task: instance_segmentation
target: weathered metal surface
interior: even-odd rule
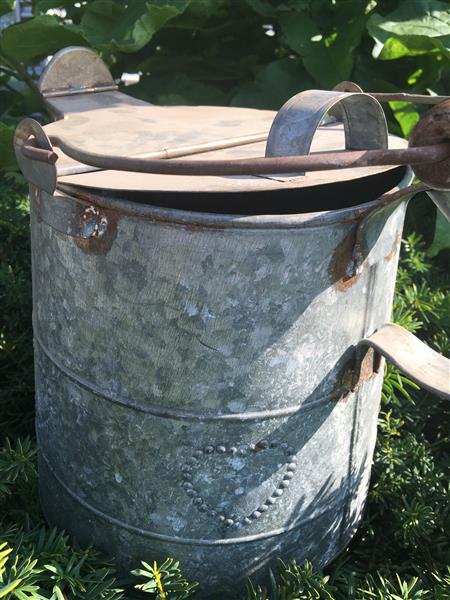
[[[429,111],[414,128],[410,135],[409,146],[412,147],[449,142],[450,138],[450,99],[434,107]],[[414,170],[417,177],[432,187],[439,190],[448,190],[450,187],[450,157],[436,163],[431,162],[428,164],[416,165]]]
[[[71,174],[90,170],[95,171],[95,167],[80,167],[80,163],[69,159],[59,148],[55,148],[61,157],[57,164],[60,182],[101,189],[145,190],[172,191],[182,190],[192,192],[250,192],[295,189],[353,181],[369,177],[379,176],[380,181],[385,181],[383,174],[395,167],[380,166],[340,169],[336,171],[323,171],[307,172],[305,176],[294,175],[290,176],[275,174],[260,174],[256,176],[221,176],[205,175],[197,177],[178,175],[174,177],[152,173],[135,173],[131,176],[125,172],[110,170],[79,174]],[[312,148],[314,152],[321,148],[332,150],[342,148],[344,141],[343,128],[341,124],[321,126],[314,138]],[[204,155],[209,161],[215,159],[245,159],[264,155],[265,144],[262,142],[253,144],[210,152]],[[407,142],[391,135],[388,141],[392,149],[404,147]],[[186,162],[192,162],[195,157],[185,157]]]
[[[130,172],[154,173],[158,174],[199,176],[210,175],[260,175],[273,173],[301,175],[303,171],[317,171],[391,165],[418,165],[432,163],[434,169],[445,163],[450,156],[450,143],[445,143],[401,149],[329,152],[315,155],[281,156],[261,158],[223,160],[173,160],[127,157],[119,155],[105,155],[87,152],[59,139],[57,143],[66,155],[82,163],[102,169],[120,170]],[[446,187],[450,186],[448,181]]]
[[[373,347],[413,380],[434,393],[450,399],[450,361],[420,341],[417,337],[398,325],[389,323],[368,337],[361,341],[360,345]]]
[[[346,545],[361,518],[373,450],[382,373],[373,373],[342,401],[336,393],[350,362],[355,361],[355,345],[389,319],[396,264],[385,260],[401,231],[405,205],[386,206],[372,225],[375,236],[358,279],[344,291],[330,267],[335,249],[356,228],[359,209],[316,215],[274,217],[261,224],[261,217],[227,217],[220,228],[220,215],[202,215],[203,227],[176,211],[158,209],[124,202],[133,210],[146,210],[146,218],[117,209],[114,239],[110,249],[101,255],[79,247],[77,240],[38,220],[35,206],[32,217],[37,398],[37,431],[40,446],[41,498],[48,519],[112,555],[125,570],[143,557],[160,559],[167,554],[180,558],[186,575],[203,583],[205,593],[232,593],[250,574],[259,575],[274,556],[311,558],[325,565]],[[44,200],[59,207],[75,200],[62,194]],[[341,261],[352,260],[351,246]],[[114,199],[107,200],[109,210],[115,205]]]
[[[65,96],[77,94],[116,90],[117,86],[108,69],[97,53],[89,48],[79,47],[68,47],[56,53],[42,74],[38,86],[41,94],[51,109],[54,107],[51,98],[63,95]]]
[[[73,85],[66,82],[72,77],[81,78],[86,63],[90,84],[100,79],[94,68],[92,75],[92,64],[97,65],[98,58],[94,61],[92,50],[69,48],[57,53],[47,68],[44,78],[58,81],[62,70],[67,71],[60,82],[60,96],[46,99],[50,109],[60,119],[44,127],[51,140],[60,140],[83,152],[106,155],[120,154],[126,157],[166,156],[167,150],[178,152],[188,147],[202,147],[225,140],[236,143],[243,138],[253,138],[256,143],[208,153],[208,158],[243,158],[264,156],[265,143],[256,141],[268,133],[277,112],[230,107],[170,107],[154,106],[114,90],[92,93],[71,94]],[[316,185],[338,181],[346,181],[387,171],[389,167],[363,167],[359,173],[350,168],[334,174],[323,171],[312,176],[287,178],[271,174],[260,176],[201,178],[196,181],[189,177],[132,177],[115,173],[115,184],[122,189],[135,189],[137,181],[148,190],[233,191],[257,191]],[[319,128],[312,145],[311,152],[343,148],[344,143],[342,126],[337,124]],[[60,149],[55,148],[59,155],[58,174],[90,172],[96,168],[70,159]],[[84,177],[79,177],[78,185],[93,185],[103,189],[110,186],[110,173],[89,177],[85,184]],[[407,143],[391,135],[390,143],[394,149]],[[82,81],[76,84],[82,89]],[[64,95],[64,84],[68,91]]]
[[[56,187],[57,177],[57,172],[55,164],[57,158],[54,152],[49,139],[39,123],[33,119],[27,118],[21,121],[15,130],[14,141],[14,148],[17,161],[23,174],[31,184],[52,194]],[[30,137],[33,137],[38,148],[34,148],[30,146]],[[28,152],[24,153],[24,148],[28,148]],[[33,158],[29,158],[31,150],[32,154]],[[44,157],[42,153],[46,153]]]
[[[295,156],[308,154],[315,133],[328,111],[338,104],[344,127],[345,141],[345,147],[349,150],[361,150],[386,149],[388,145],[388,136],[385,116],[381,106],[373,97],[364,94],[333,91],[309,90],[297,94],[285,103],[278,112],[272,124],[266,146],[266,157],[282,157],[286,164],[290,161],[285,156]],[[311,168],[312,160],[316,160],[320,163],[321,156],[309,157],[304,169],[301,165],[291,171],[300,172]],[[330,162],[326,162],[326,168],[336,168],[337,160],[329,157]],[[358,166],[358,159],[354,155],[345,166]],[[321,164],[316,170],[321,170],[325,167]],[[366,162],[363,166],[369,166]]]
[[[370,202],[367,192],[351,207],[301,214],[218,214],[153,206],[152,186],[142,201],[84,184],[101,173],[74,176],[52,193],[32,186],[31,221],[37,404],[41,504],[49,521],[108,553],[125,573],[144,559],[178,558],[188,579],[201,581],[203,597],[239,597],[247,577],[263,578],[268,564],[278,556],[326,565],[346,546],[360,522],[365,501],[375,440],[382,374],[379,355],[358,345],[389,321],[402,228],[411,175],[394,173],[399,188]],[[88,112],[95,97],[100,114],[106,97],[130,109],[116,91],[52,98],[62,115],[77,97]],[[81,128],[93,123],[89,113],[71,114]],[[256,179],[278,190],[290,182]]]

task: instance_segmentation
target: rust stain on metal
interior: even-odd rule
[[[108,209],[99,209],[93,206],[88,206],[79,216],[79,221],[80,235],[73,238],[75,243],[83,252],[88,254],[103,255],[107,254],[111,248],[117,235],[117,226],[119,218],[119,214],[115,211]]]
[[[399,234],[396,238],[389,253],[384,257],[385,261],[390,262],[396,255],[398,251],[399,247],[401,243],[401,235]]]
[[[333,397],[339,402],[346,402],[351,394],[355,393],[366,382],[379,372],[381,365],[381,357],[373,348],[369,348],[358,364],[353,361],[349,361],[342,370],[341,375],[338,379],[335,387]]]
[[[346,402],[350,395],[356,388],[358,382],[358,378],[354,368],[354,362],[352,361],[343,368],[340,376],[337,380],[336,384],[333,391],[332,396],[337,402]]]
[[[446,100],[431,109],[417,124],[411,133],[409,141],[409,150],[422,146],[430,148],[442,143],[449,142],[450,138],[450,100]],[[440,158],[435,157],[431,160],[424,164],[414,166],[414,171],[417,177],[427,184],[436,189],[448,189],[450,182],[450,157],[444,157]]]
[[[329,274],[336,289],[342,292],[346,291],[357,282],[360,276],[361,272],[355,270],[354,265],[356,256],[355,251],[357,232],[357,227],[354,227],[346,237],[338,244],[330,262],[329,270]]]
[[[440,163],[447,164],[450,156],[450,144],[446,142],[421,146],[398,149],[353,150],[337,151],[308,155],[266,157],[262,158],[207,160],[153,159],[116,155],[105,155],[81,149],[57,136],[52,136],[52,140],[66,155],[80,163],[100,169],[134,172],[172,175],[213,176],[229,175],[242,176],[281,173],[293,173],[378,166],[399,165],[419,165],[433,163],[434,167]],[[27,155],[34,158],[34,149],[30,145],[27,149]]]
[[[101,209],[105,214],[114,213],[116,222],[123,217],[128,217],[139,220],[165,224],[168,225],[182,227],[188,230],[196,231],[200,230],[217,231],[221,231],[225,229],[225,227],[221,225],[209,224],[209,225],[193,223],[189,223],[174,219],[165,219],[161,217],[139,214],[137,214],[132,211],[127,211],[125,207],[118,210],[107,209],[102,207]],[[102,201],[101,197],[89,191],[73,188],[75,189],[70,189],[70,195],[82,201],[91,203],[93,206],[97,206],[99,200]],[[61,190],[64,194],[68,194],[68,192],[63,189]]]
[[[42,223],[41,210],[41,194],[40,189],[36,186],[32,184],[30,184],[30,200],[33,202],[36,215],[38,223]]]

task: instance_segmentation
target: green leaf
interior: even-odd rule
[[[181,14],[189,5],[191,0],[154,0],[150,3],[142,0],[136,0],[127,6],[118,3],[111,0],[94,0],[88,7],[81,20],[81,26],[86,37],[92,45],[99,49],[107,49],[114,48],[122,52],[130,53],[139,51],[152,39],[153,35],[171,19]]]
[[[407,56],[413,56],[433,52],[441,52],[450,59],[450,12],[448,4],[437,0],[416,0],[412,2],[404,2],[400,4],[398,9],[383,17],[376,13],[371,16],[368,22],[368,30],[375,42],[373,56],[382,60],[391,60]]]
[[[265,17],[270,17],[274,15],[275,11],[275,7],[267,0],[245,0],[246,4],[250,7],[257,13]]]
[[[313,86],[313,82],[298,59],[289,58],[285,58],[280,60],[272,62],[265,66],[258,72],[254,82],[248,82],[236,88],[230,104],[237,106],[244,106],[260,108],[264,108],[279,109],[283,103],[293,95],[303,90]]]
[[[13,145],[14,131],[4,123],[0,122],[0,168],[7,169],[13,169],[17,168],[17,165]]]
[[[427,254],[432,257],[438,254],[442,250],[450,248],[450,223],[442,213],[440,210],[437,210],[436,217],[436,225],[434,237],[433,241],[431,245],[428,250]]]
[[[12,11],[14,9],[15,1],[16,0],[0,0],[0,16]]]
[[[0,51],[19,62],[34,62],[49,55],[53,54],[60,49],[72,45],[87,46],[86,40],[75,25],[62,25],[55,16],[44,15],[35,17],[26,21],[12,25],[5,29],[0,36]]]
[[[353,68],[353,52],[360,42],[366,24],[366,2],[360,2],[356,3],[351,0],[344,0],[333,5],[327,5],[327,12],[316,11],[313,15],[306,11],[302,12],[294,11],[282,13],[279,19],[281,30],[286,39],[288,46],[302,57],[305,68],[319,84],[327,88],[331,87],[340,81],[349,79]]]
[[[414,127],[420,119],[420,115],[415,105],[408,102],[394,101],[389,103],[395,118],[399,124],[400,124],[403,136],[408,137]]]
[[[194,80],[185,74],[179,72],[175,72],[166,75],[148,76],[143,78],[141,82],[132,88],[133,95],[157,104],[166,105],[222,105],[226,103],[226,96],[218,87]]]
[[[204,27],[209,19],[214,18],[216,22],[227,18],[227,11],[229,8],[229,0],[191,0],[190,3],[182,13],[174,18],[170,23],[170,27],[183,29],[200,30]]]

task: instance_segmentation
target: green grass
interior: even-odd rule
[[[249,586],[245,600],[358,599],[386,600],[450,599],[450,511],[448,474],[450,441],[448,403],[412,385],[393,368],[387,367],[369,500],[364,520],[350,546],[324,573],[316,572],[313,565],[280,564],[268,592]],[[115,580],[113,568],[91,549],[77,548],[65,533],[46,528],[38,505],[36,461],[33,427],[33,369],[31,327],[31,299],[28,214],[25,187],[19,178],[0,181],[0,375],[2,383],[0,394],[0,598],[24,600],[52,599],[117,600],[124,596],[119,582]],[[394,318],[440,352],[448,355],[450,348],[449,254],[444,251],[431,259],[426,252],[431,240],[429,223],[433,214],[432,204],[422,198],[410,212],[403,246],[395,299]],[[177,600],[189,596],[189,588],[173,561],[156,568],[151,557],[145,556],[146,565],[137,572],[136,583],[149,598],[163,598],[162,588],[168,600]],[[170,591],[171,581],[177,581],[175,593]]]

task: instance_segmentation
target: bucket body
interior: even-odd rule
[[[406,202],[402,200],[375,211],[366,224],[359,265],[354,269],[354,249],[361,221],[378,203],[341,210],[300,215],[239,217],[185,212],[97,196],[81,199],[58,191],[51,196],[32,187],[32,243],[40,495],[46,518],[85,543],[92,543],[113,558],[124,573],[145,561],[176,557],[186,578],[201,582],[203,597],[239,597],[248,577],[263,578],[273,558],[311,560],[324,567],[347,545],[361,518],[370,477],[383,369],[362,369],[355,381],[355,345],[389,320]]]

